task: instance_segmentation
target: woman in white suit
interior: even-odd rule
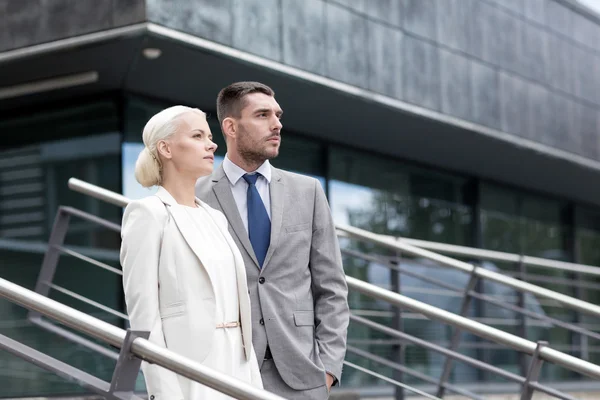
[[[197,179],[212,172],[216,147],[203,111],[182,106],[174,106],[158,113],[149,120],[143,131],[144,150],[140,154],[135,167],[135,177],[144,187],[159,186],[157,194],[130,203],[126,208],[123,219],[121,257],[125,298],[132,329],[150,331],[149,340],[219,371],[262,388],[262,383],[256,358],[252,345],[252,331],[249,299],[243,258],[229,233],[225,216],[196,198],[194,192]],[[150,400],[180,400],[225,399],[230,397],[155,365],[143,363],[142,367]]]

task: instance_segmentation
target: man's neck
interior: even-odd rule
[[[247,160],[235,153],[231,154],[228,153],[227,155],[231,162],[242,169],[247,172],[253,172],[257,170],[266,160]]]

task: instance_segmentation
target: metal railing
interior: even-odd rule
[[[505,295],[499,296],[482,293],[475,290],[478,278],[472,271],[469,282],[463,287],[435,277],[430,274],[420,273],[412,271],[408,268],[402,266],[405,261],[399,258],[400,253],[399,249],[396,257],[385,257],[369,254],[364,254],[359,251],[342,247],[342,253],[350,257],[358,258],[367,262],[372,262],[407,276],[415,278],[423,282],[438,286],[442,290],[431,290],[430,294],[459,297],[467,300],[463,305],[461,315],[467,312],[470,300],[475,299],[480,300],[500,308],[519,314],[521,318],[512,321],[523,330],[525,326],[525,318],[528,318],[527,326],[546,326],[550,325],[562,328],[581,335],[586,338],[600,339],[600,333],[594,331],[582,324],[575,324],[567,322],[527,309],[527,299],[523,297],[523,292],[516,291],[516,296]],[[554,305],[554,297],[547,298],[547,303]],[[535,298],[535,302],[543,303],[543,299]],[[497,319],[495,323],[501,323],[503,319]],[[360,240],[369,240],[361,235]],[[538,324],[531,321],[540,321]],[[593,325],[598,329],[598,324]],[[392,281],[397,278],[390,278]]]
[[[535,343],[505,332],[476,322],[459,315],[442,310],[364,282],[351,277],[347,277],[349,288],[391,304],[395,307],[412,310],[434,320],[449,324],[456,328],[450,349],[444,348],[399,331],[373,322],[355,315],[350,316],[352,321],[380,331],[405,341],[445,355],[448,359],[440,379],[436,380],[402,365],[350,346],[348,351],[399,371],[422,379],[427,382],[438,384],[437,396],[443,397],[446,389],[475,399],[482,397],[447,382],[452,360],[458,360],[472,366],[491,372],[522,385],[524,399],[531,397],[534,389],[566,400],[573,397],[536,382],[542,361],[551,362],[573,371],[585,374],[596,379],[600,378],[600,367],[556,350],[543,343]],[[378,244],[396,251],[426,258],[470,274],[471,278],[467,287],[463,304],[463,311],[468,304],[470,297],[484,296],[473,292],[474,285],[477,279],[484,278],[536,295],[556,300],[558,294],[562,304],[584,311],[593,315],[600,315],[600,307],[490,271],[456,260],[404,243],[398,243],[387,238],[351,227],[337,225],[338,230],[350,237]],[[513,374],[478,360],[466,356],[457,352],[458,340],[461,331],[466,331],[508,347],[533,358],[523,376]],[[119,206],[125,207],[130,200],[120,195],[72,178],[69,182],[69,188]],[[405,387],[396,380],[390,380],[398,386]]]
[[[353,238],[364,240],[386,247],[393,250],[434,261],[440,265],[445,266],[467,273],[473,273],[480,278],[503,284],[518,291],[530,293],[539,297],[551,299],[560,303],[564,306],[600,318],[600,306],[567,296],[520,280],[435,253],[426,249],[434,249],[439,252],[498,261],[519,262],[534,266],[566,270],[575,272],[600,276],[600,268],[596,267],[500,252],[468,248],[460,246],[448,245],[411,239],[398,239],[373,233],[349,226],[336,224],[337,230]],[[124,196],[88,183],[72,177],[68,184],[71,189],[117,206],[125,207],[131,201]]]
[[[71,308],[39,294],[0,278],[0,295],[10,301],[44,316],[51,318],[68,327],[84,333],[105,343],[122,349],[111,382],[106,382],[0,334],[0,348],[70,380],[74,380],[83,387],[100,394],[109,400],[142,399],[134,395],[135,383],[142,360],[158,365],[237,399],[256,400],[284,400],[281,397],[209,368],[147,340],[149,332],[126,331],[108,323]]]
[[[478,368],[492,372],[508,380],[522,385],[521,399],[531,399],[534,390],[562,399],[573,399],[573,397],[537,382],[543,361],[550,362],[596,379],[600,379],[600,366],[588,362],[550,348],[547,343],[543,342],[536,343],[474,321],[469,319],[386,290],[351,277],[347,277],[348,286],[354,290],[397,307],[410,310],[421,314],[432,320],[438,321],[453,326],[458,329],[506,346],[519,352],[531,355],[532,359],[525,377],[517,375],[485,363],[414,337],[362,318],[353,316],[353,320],[398,338],[420,344],[421,346],[445,355],[450,359],[456,359]],[[444,390],[439,389],[449,389],[448,383],[440,381],[437,396],[444,397]],[[388,364],[393,367],[393,363]]]
[[[128,320],[127,316],[121,312],[96,302],[80,294],[53,282],[53,278],[57,270],[59,257],[64,255],[76,258],[114,274],[122,275],[121,270],[86,256],[63,244],[72,217],[80,218],[99,225],[114,232],[120,232],[120,226],[88,213],[69,207],[59,207],[40,272],[36,286],[36,293],[46,296],[53,290],[58,292],[124,320]],[[31,310],[27,318],[34,324],[105,356],[118,361],[119,354],[96,343],[43,319],[37,311]],[[344,361],[346,366],[377,378],[385,380],[398,388],[407,390],[429,399],[438,399],[436,397],[396,380],[387,378],[373,371],[350,362]],[[465,392],[448,385],[449,389],[459,393]]]
[[[83,256],[62,246],[71,215],[94,222],[108,229],[120,232],[119,226],[87,213],[67,207],[60,207],[55,222],[51,235],[49,248],[43,263],[36,291],[46,296],[52,288],[90,305],[122,318],[127,319],[122,313],[104,306],[52,283],[52,278],[56,270],[58,258],[63,253],[91,263],[108,271],[122,275],[121,271],[102,263],[92,260],[88,260]],[[69,181],[70,188],[79,192],[117,206],[124,207],[131,201],[126,197],[72,177]],[[75,342],[113,358],[117,357],[116,353],[110,354],[103,348],[84,338],[74,335],[60,327],[52,326],[47,326],[45,321],[41,321],[33,312],[28,318],[34,323],[41,327],[48,328]],[[344,360],[344,365],[376,378],[384,380],[398,388],[399,392],[406,390],[426,398],[434,399],[438,398],[411,386],[405,384],[396,379],[391,379],[375,372]],[[463,391],[457,389],[454,391],[462,393]],[[451,389],[455,387],[448,385]]]
[[[568,262],[504,252],[481,249],[464,246],[452,245],[443,243],[406,238],[380,235],[424,249],[447,255],[466,257],[479,260],[487,260],[501,262],[506,262],[516,264],[521,264],[528,266],[543,268],[600,277],[600,267],[589,265]]]
[[[337,224],[335,228],[352,238],[365,241],[382,246],[395,251],[430,260],[435,262],[439,265],[474,275],[478,278],[484,279],[507,286],[520,292],[529,293],[542,298],[550,299],[564,307],[591,315],[595,317],[600,317],[600,306],[571,297],[545,288],[516,279],[512,277],[445,256],[411,245],[402,241],[398,241],[376,234],[346,225]]]
[[[393,251],[398,255],[408,255],[428,260],[434,261],[437,266],[449,268],[468,274],[469,279],[464,289],[433,277],[416,273],[400,266],[372,255],[364,255],[359,252],[347,249],[342,250],[345,254],[365,260],[374,261],[390,269],[397,274],[401,273],[461,294],[463,298],[459,315],[466,316],[473,299],[477,299],[493,305],[519,314],[520,318],[517,328],[520,336],[527,337],[527,318],[539,320],[554,326],[566,329],[571,332],[581,335],[582,339],[581,353],[587,358],[589,353],[587,342],[588,338],[599,340],[600,334],[584,327],[564,321],[527,309],[524,294],[528,293],[540,298],[549,300],[566,308],[592,315],[596,318],[600,317],[600,307],[596,305],[496,272],[423,249],[409,244],[405,241],[369,232],[349,226],[337,225],[338,231],[345,237],[374,244]],[[480,281],[485,280],[506,286],[516,291],[517,295],[517,304],[512,304],[504,299],[498,299],[493,296],[479,293],[476,289]],[[445,390],[441,384],[449,378],[453,360],[447,357],[444,365],[438,388],[437,395],[442,396]],[[454,351],[459,348],[462,336],[460,329],[456,329],[451,337],[449,349]],[[520,353],[519,364],[522,374],[526,374],[528,366],[524,353]],[[392,277],[392,281],[397,279],[397,275]]]

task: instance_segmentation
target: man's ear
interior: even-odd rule
[[[169,145],[167,141],[164,140],[160,140],[157,144],[157,151],[163,158],[167,159],[171,159],[172,157],[172,153]]]
[[[236,122],[233,118],[229,117],[228,117],[223,120],[221,125],[222,131],[226,139],[236,138],[237,131],[237,127]]]

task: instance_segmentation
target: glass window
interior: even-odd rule
[[[395,160],[346,149],[332,148],[329,159],[330,171],[329,192],[332,209],[336,222],[350,225],[378,233],[448,243],[466,245],[470,243],[472,224],[472,208],[466,203],[465,196],[467,180],[463,178],[408,166]]]
[[[577,210],[576,229],[576,237],[578,254],[580,263],[589,265],[600,266],[600,211],[582,207]],[[600,304],[600,277],[594,277],[583,273],[579,278],[578,281],[582,287],[580,292],[583,300],[595,304]],[[580,356],[596,364],[600,364],[600,341],[593,339],[583,338],[579,337],[577,341],[581,346]],[[581,313],[580,316],[580,322],[587,328],[600,333],[600,325],[597,318]]]
[[[87,136],[109,132],[119,132],[119,122],[117,102],[113,99],[101,99],[90,102],[63,105],[57,108],[26,110],[16,115],[0,120],[0,132],[10,132],[10,135],[3,135],[1,147],[5,149],[12,149],[27,146],[33,143],[39,143],[69,138]]]
[[[124,143],[142,143],[142,137],[143,129],[149,119],[157,113],[164,109],[176,105],[171,103],[151,100],[135,96],[127,96],[125,103]],[[216,155],[224,156],[226,151],[225,141],[220,129],[216,113],[209,110],[203,110],[207,115],[207,120],[213,136],[213,140],[218,146]],[[196,107],[193,105],[186,105],[192,107]]]
[[[349,225],[376,233],[469,246],[473,228],[472,207],[467,203],[468,181],[464,178],[409,166],[396,160],[345,148],[331,147],[329,154],[329,178],[328,185],[331,207],[336,223]],[[344,254],[344,267],[347,274],[392,290],[394,281],[390,270],[380,263],[362,258],[350,252],[357,252],[396,262],[408,272],[434,278],[463,289],[468,279],[467,275],[424,260],[397,256],[388,250],[355,241],[342,240],[341,244]],[[398,285],[402,294],[454,312],[460,311],[461,295],[413,276],[400,273]],[[403,313],[404,332],[439,343],[447,343],[451,334],[451,329],[438,323],[421,319],[419,316]],[[434,376],[441,374],[444,358],[419,348],[408,346],[406,361],[407,365]],[[381,317],[383,324],[390,325],[392,308],[387,304],[351,291],[349,299],[351,309],[358,313],[373,314],[387,312],[387,317]],[[375,338],[391,338],[368,331],[353,323],[349,333],[349,343],[364,343]],[[382,383],[352,371],[346,375],[346,381],[358,386],[367,382],[374,385]],[[456,378],[468,380],[477,374],[468,366],[458,366]],[[390,354],[392,347],[374,343],[364,345],[370,351],[377,351]],[[363,359],[356,359],[360,364],[368,366]]]
[[[483,183],[481,187],[481,226],[482,244],[484,248],[512,253],[566,261],[571,259],[572,254],[569,248],[569,237],[571,229],[567,222],[568,204],[562,201],[536,196],[494,185]],[[575,295],[574,287],[564,281],[573,279],[571,274],[558,270],[530,266],[526,266],[524,279],[529,282],[571,296]],[[573,336],[568,330],[551,326],[538,320],[528,319],[526,331],[527,339],[534,341],[546,340],[554,344],[570,344]],[[525,307],[532,311],[568,322],[573,322],[576,314],[547,300],[525,295]],[[484,289],[486,293],[514,305],[518,305],[518,294],[504,286],[486,282]],[[520,314],[509,312],[487,302],[483,308],[484,317],[496,318],[501,314],[507,323],[520,324]],[[485,261],[483,267],[519,277],[519,265]],[[563,379],[568,376],[558,376],[566,371],[550,366],[544,369],[545,377],[553,379]]]
[[[124,141],[122,144],[122,179],[123,185],[121,190],[124,196],[133,199],[139,199],[153,194],[157,191],[158,187],[144,188],[136,181],[134,173],[137,159],[144,146],[142,142],[142,133],[145,125],[151,117],[162,110],[171,106],[169,103],[153,101],[138,97],[127,97],[126,105],[126,109]],[[226,152],[225,148],[224,139],[220,131],[216,113],[212,114],[207,111],[207,120],[213,136],[213,140],[218,146],[215,156],[215,169],[220,165]]]
[[[569,228],[562,222],[567,206],[565,202],[529,195],[502,187],[484,183],[481,186],[481,209],[482,243],[483,248],[552,259],[567,260],[571,257],[566,245],[566,239]]]
[[[154,193],[158,188],[143,188],[135,179],[134,175],[135,163],[139,154],[143,150],[142,137],[143,127],[152,116],[170,105],[166,103],[156,102],[136,97],[129,97],[127,103],[125,140],[122,147],[123,161],[122,177],[123,185],[123,194],[127,197],[134,199],[139,199]],[[309,139],[293,133],[283,132],[282,137],[282,143],[279,156],[271,161],[273,166],[282,169],[311,176],[319,180],[325,189],[325,147],[317,141]],[[215,157],[214,167],[218,168],[226,153],[226,145],[215,112],[205,111],[210,128],[213,135],[213,140],[218,146]]]
[[[34,289],[57,211],[60,205],[74,207],[120,224],[121,213],[119,209],[70,190],[67,185],[68,178],[75,177],[118,192],[121,185],[120,164],[120,138],[116,102],[99,101],[67,108],[46,111],[40,110],[0,121],[0,129],[13,132],[3,142],[3,147],[0,151],[0,257],[3,261],[0,267],[0,276],[24,287]],[[29,323],[26,318],[27,311],[7,301],[2,300],[0,333],[20,341],[40,351],[106,380],[111,380],[114,361]],[[0,384],[3,396],[13,397],[85,393],[81,387],[7,353],[1,353],[0,358]],[[117,310],[123,310],[121,278],[69,256],[61,256],[53,283]],[[72,217],[66,240],[67,246],[115,267],[119,267],[118,254],[120,239],[118,233],[110,232]],[[120,326],[123,321],[52,289],[51,298]]]
[[[270,162],[274,167],[310,176],[319,180],[325,191],[326,187],[325,175],[326,173],[326,147],[319,141],[284,131],[282,134],[282,141],[279,156]]]

